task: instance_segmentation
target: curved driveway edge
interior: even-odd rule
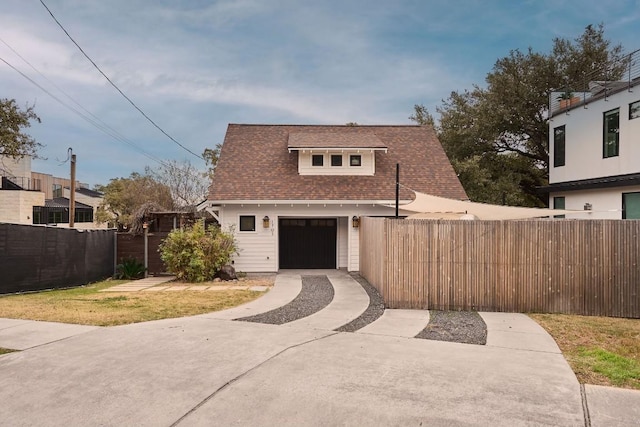
[[[302,288],[302,283],[300,274],[285,271],[277,274],[274,285],[267,293],[254,300],[240,306],[225,310],[195,316],[212,319],[217,319],[232,320],[264,313],[281,307],[293,301],[300,292]]]

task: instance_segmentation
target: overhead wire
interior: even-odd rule
[[[77,106],[93,118],[88,117],[84,114],[73,107],[67,104],[35,81],[19,70],[14,66],[0,56],[0,60],[51,97],[65,107],[78,115],[86,121],[109,136],[117,140],[130,146],[151,160],[167,167],[167,163],[140,147],[103,121],[84,107],[61,88],[49,79],[43,74],[4,40],[0,37],[0,41],[44,79],[48,82],[64,95]]]
[[[43,0],[40,0],[40,2],[50,15],[52,18],[61,29],[86,58],[98,71],[132,106],[156,128],[173,142],[189,153],[202,160],[205,160],[202,156],[197,154],[182,144],[170,135],[155,122],[122,91],[101,69],[91,58],[75,40],[58,20]]]
[[[131,146],[149,159],[162,165],[167,166],[167,163],[142,149],[132,142],[121,136],[112,130],[89,117],[74,107],[65,102],[13,65],[0,56],[0,61],[4,63],[19,74],[24,78],[44,92],[56,101],[82,118],[95,127],[111,137]]]

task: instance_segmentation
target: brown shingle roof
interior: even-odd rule
[[[361,132],[357,133],[351,132],[347,133],[325,132],[290,132],[288,138],[288,149],[305,148],[309,149],[316,148],[371,148],[384,149],[388,147],[372,132]]]
[[[393,200],[395,196],[395,164],[400,163],[400,181],[402,185],[424,193],[457,199],[468,199],[432,128],[425,126],[337,126],[315,125],[257,125],[229,124],[209,195],[209,200],[217,201],[230,200]],[[310,137],[331,135],[331,138],[343,137],[347,140],[367,139],[372,134],[388,148],[388,152],[375,151],[375,176],[302,176],[298,174],[298,151],[288,152],[289,134],[306,134]],[[405,200],[414,198],[412,192],[402,188],[399,196]]]

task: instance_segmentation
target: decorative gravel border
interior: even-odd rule
[[[237,319],[234,320],[269,324],[280,325],[294,321],[311,315],[325,308],[334,299],[334,290],[333,286],[325,274],[317,276],[301,276],[302,282],[302,289],[295,299],[283,306],[265,313]]]
[[[471,344],[485,345],[487,337],[487,328],[485,323],[481,317],[477,312],[459,311],[444,311],[430,310],[430,320],[428,324],[415,338]]]
[[[351,277],[361,285],[369,296],[369,304],[367,308],[360,316],[346,324],[333,330],[340,332],[354,332],[375,321],[383,314],[385,309],[383,300],[376,288],[371,285],[368,281],[356,273],[350,273]]]

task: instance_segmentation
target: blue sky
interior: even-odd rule
[[[631,51],[640,48],[640,0],[600,1],[490,1],[276,0],[207,1],[203,0],[44,0],[55,16],[101,69],[152,119],[179,142],[198,154],[222,141],[228,123],[310,124],[409,124],[414,104],[422,103],[432,111],[451,92],[483,83],[494,62],[512,49],[549,51],[554,37],[576,38],[588,24],[604,23],[607,37]],[[67,94],[134,145],[160,159],[189,160],[200,169],[205,163],[185,151],[157,130],[108,84],[64,34],[38,0],[3,0],[0,18],[0,56],[75,109]],[[92,185],[158,165],[133,147],[107,135],[62,105],[0,61],[0,98],[15,98],[20,105],[34,104],[43,123],[33,125],[28,132],[45,146],[39,153],[48,160],[34,160],[33,170],[60,176],[68,175],[68,165],[61,165],[70,146],[78,156],[78,180]],[[24,62],[15,51],[37,69],[46,79]]]

